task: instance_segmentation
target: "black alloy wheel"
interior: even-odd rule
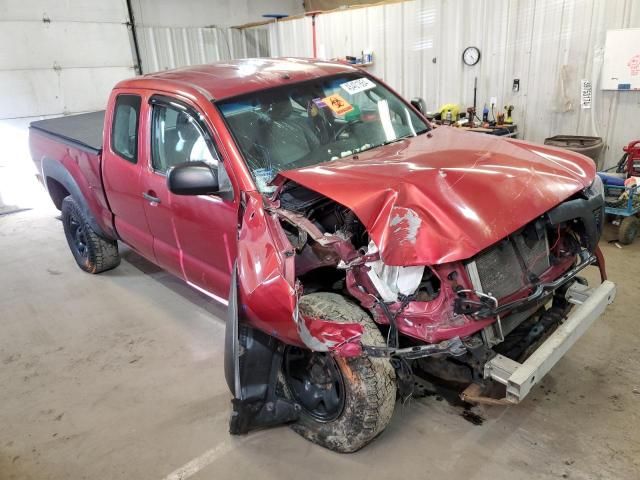
[[[329,422],[340,416],[344,408],[345,402],[345,391],[343,377],[337,364],[329,353],[315,352],[296,347],[289,347],[285,350],[283,371],[286,383],[293,397],[310,416],[321,422]]]
[[[68,226],[73,242],[74,247],[79,255],[84,258],[88,258],[87,239],[86,234],[83,223],[76,215],[72,214],[68,218]]]

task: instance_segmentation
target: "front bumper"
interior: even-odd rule
[[[492,379],[506,386],[506,403],[519,403],[544,376],[564,355],[614,300],[616,292],[615,284],[606,280],[596,288],[582,287],[579,283],[571,287],[567,293],[568,300],[577,305],[567,318],[547,340],[522,364],[501,355],[494,356],[484,367],[484,379]]]

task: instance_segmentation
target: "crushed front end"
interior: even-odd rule
[[[615,288],[606,278],[604,260],[597,245],[602,231],[603,209],[602,196],[596,185],[581,191],[469,259],[430,265],[391,266],[385,264],[378,248],[360,221],[349,209],[289,181],[280,192],[279,203],[273,208],[295,253],[295,276],[300,294],[321,290],[333,290],[357,300],[372,316],[387,339],[386,347],[361,345],[357,330],[346,330],[342,336],[333,330],[344,327],[312,319],[299,319],[302,340],[308,348],[332,351],[340,355],[367,355],[388,357],[398,369],[399,392],[411,394],[412,375],[418,372],[464,385],[474,385],[474,400],[482,401],[477,389],[493,379],[506,385],[504,370],[513,369],[537,352],[550,338],[566,350],[614,298]],[[595,289],[589,289],[580,273],[591,264],[599,267],[603,284]],[[406,214],[395,225],[409,233],[411,216]],[[578,309],[584,319],[568,332],[564,332]],[[545,372],[538,368],[526,379],[535,383]],[[509,394],[509,401],[519,401],[523,395]],[[552,336],[563,326],[563,340]],[[587,299],[601,298],[595,305]],[[543,366],[550,368],[548,358]]]
[[[273,383],[284,347],[291,345],[344,358],[363,356],[387,358],[395,369],[398,392],[403,398],[412,394],[416,376],[454,383],[464,390],[462,397],[469,402],[518,403],[605,309],[615,296],[615,286],[606,280],[604,260],[598,247],[603,224],[603,198],[597,184],[584,189],[469,258],[431,264],[387,265],[371,231],[351,209],[294,182],[282,181],[274,198],[247,197],[242,224],[253,228],[241,228],[237,272],[237,303],[240,307],[235,321],[268,334],[263,343],[271,344],[254,362],[273,366],[254,378],[238,379],[229,368],[230,387],[240,392],[260,391],[254,408],[248,392],[235,408],[245,425],[236,426],[237,432],[296,418],[296,406],[278,397]],[[373,317],[387,343],[383,345],[369,345],[362,341],[362,326],[303,316],[297,307],[302,296],[316,292],[333,292],[355,301]],[[385,220],[393,234],[406,240],[416,233],[411,210],[393,207]],[[591,290],[580,273],[593,264],[600,269],[602,284]],[[252,350],[242,343],[235,348],[249,358]],[[497,399],[493,387],[503,385]],[[386,253],[392,248],[386,235]],[[419,248],[404,244],[396,248]],[[252,411],[255,420],[245,420]],[[273,404],[272,411],[263,410]]]

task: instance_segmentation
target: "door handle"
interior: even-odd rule
[[[145,192],[143,192],[142,195],[145,199],[152,203],[156,203],[157,204],[161,203],[161,202],[160,198],[154,196],[149,193]]]

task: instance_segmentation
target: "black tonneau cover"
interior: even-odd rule
[[[64,140],[98,152],[102,151],[103,130],[105,110],[94,112],[60,117],[31,122],[30,127],[60,138]]]

